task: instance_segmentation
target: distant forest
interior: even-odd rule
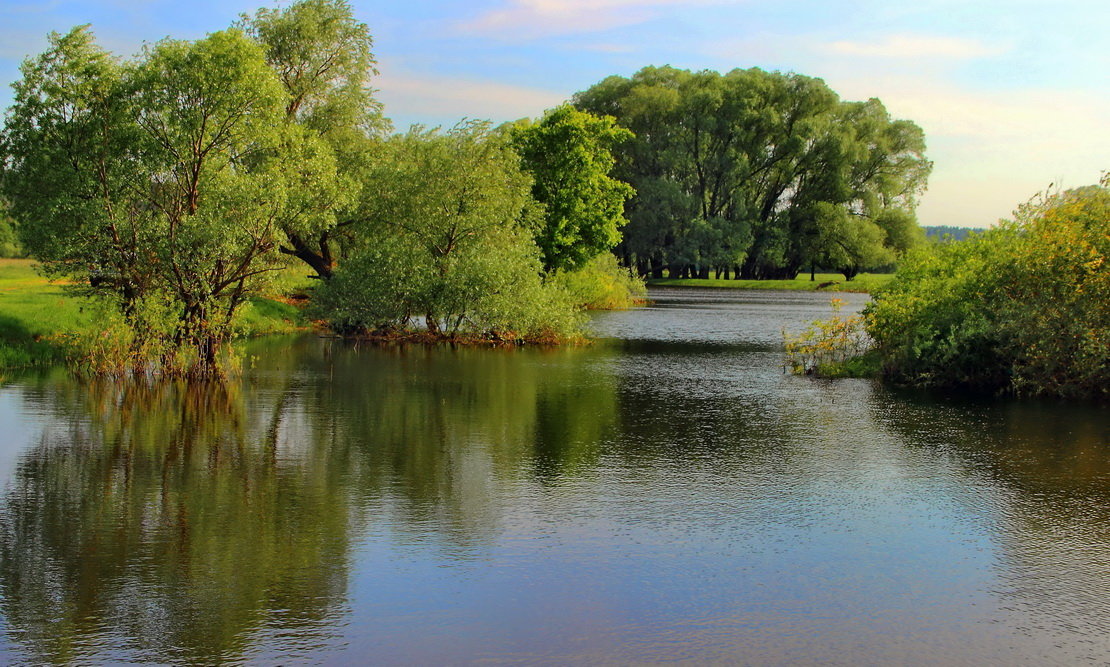
[[[927,239],[940,241],[948,237],[958,241],[966,240],[970,234],[984,231],[983,229],[975,228],[947,226],[922,226]]]

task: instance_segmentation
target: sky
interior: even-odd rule
[[[820,77],[846,101],[879,97],[894,117],[912,120],[924,129],[934,170],[917,212],[921,224],[987,227],[1042,189],[1093,184],[1110,165],[1110,2],[1097,0],[413,0],[350,0],[357,18],[369,25],[380,72],[373,85],[396,129],[415,123],[450,126],[463,117],[503,121],[537,116],[609,75],[629,76],[645,65],[669,65],[691,70],[757,67]],[[10,83],[19,78],[19,62],[47,48],[47,33],[89,23],[103,47],[125,57],[166,36],[191,40],[228,26],[241,14],[265,5],[267,0],[0,0],[0,108],[11,104]]]

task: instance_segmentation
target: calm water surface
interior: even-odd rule
[[[657,662],[994,664],[1110,662],[1110,417],[1104,408],[1032,402],[977,401],[892,391],[865,381],[816,381],[782,374],[781,332],[828,313],[828,294],[669,290],[654,292],[655,306],[596,318],[601,344],[565,350],[494,350],[361,347],[312,337],[256,343],[245,380],[224,386],[76,383],[61,372],[9,379],[0,392],[0,663],[513,663],[576,664]]]

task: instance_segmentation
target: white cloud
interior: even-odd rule
[[[536,88],[510,85],[491,81],[442,76],[417,75],[401,72],[382,75],[375,80],[375,86],[378,90],[377,96],[385,105],[388,115],[398,120],[421,119],[439,123],[461,118],[488,119],[499,122],[537,116],[569,98],[569,93]]]
[[[1005,53],[1007,49],[983,44],[977,40],[949,37],[906,34],[887,35],[878,41],[837,41],[824,45],[823,50],[833,54],[874,58],[937,58],[962,60],[986,57]]]
[[[641,23],[657,16],[659,11],[668,7],[686,8],[691,6],[734,3],[738,0],[508,0],[504,6],[457,25],[457,29],[465,33],[474,33],[506,39],[525,39],[541,36],[595,32]]]

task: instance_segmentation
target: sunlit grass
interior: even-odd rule
[[[62,285],[51,282],[35,271],[33,260],[0,259],[0,368],[55,364],[65,360],[65,341],[70,337],[97,331],[99,308],[87,299],[67,293]],[[292,332],[304,329],[308,325],[299,308],[276,298],[255,298],[243,310],[236,326],[241,335],[252,336]],[[311,283],[300,268],[290,268],[283,272],[274,283],[273,297],[283,298],[287,294],[301,291]]]
[[[702,287],[745,289],[816,291],[816,290],[869,293],[886,285],[892,278],[894,274],[879,274],[861,273],[851,281],[846,281],[842,273],[817,273],[811,282],[809,273],[801,273],[793,280],[741,280],[709,279],[648,279],[647,284],[651,286]]]

